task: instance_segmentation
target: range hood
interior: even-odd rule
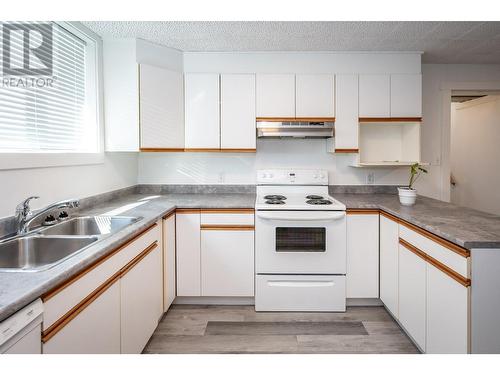
[[[312,121],[300,119],[257,119],[257,137],[260,138],[312,138],[330,138],[334,136],[334,122],[331,118],[327,121]]]

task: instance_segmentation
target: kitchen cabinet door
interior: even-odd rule
[[[42,350],[44,354],[116,354],[120,353],[120,282],[118,279],[107,289],[88,305],[73,319],[58,332],[44,343]]]
[[[201,272],[202,296],[212,296],[249,297],[254,296],[254,230],[201,230]]]
[[[391,75],[391,117],[422,117],[422,76],[419,74],[408,74],[406,75]]]
[[[398,223],[380,214],[380,298],[388,310],[392,313],[394,317],[398,318],[398,272],[399,232],[399,227]]]
[[[245,74],[221,74],[221,149],[249,149],[251,150],[256,148],[256,126],[255,103],[255,75]]]
[[[411,336],[420,348],[425,352],[426,348],[426,261],[400,244],[399,247],[399,292],[398,296],[399,300],[399,321],[404,328]]]
[[[169,70],[149,65],[140,64],[140,93],[139,97],[140,101],[140,138],[141,148],[159,148],[184,149],[184,110],[183,77],[182,73]]]
[[[163,220],[163,252],[164,250],[163,259],[164,259],[163,266],[164,296],[164,311],[168,310],[176,296],[176,248],[175,250],[176,243],[175,214],[172,215]]]
[[[286,117],[291,118],[295,117],[295,74],[258,74],[256,77],[256,107],[257,117]]]
[[[347,261],[346,286],[347,298],[379,298],[379,212],[371,214],[347,214]]]
[[[336,91],[335,98],[336,103],[335,134],[335,149],[352,150],[358,150],[358,144],[359,121],[358,116],[358,75],[337,75],[335,78]]]
[[[426,304],[427,310],[426,353],[432,353],[441,354],[446,353],[463,354],[468,352],[468,303],[469,289],[429,263],[427,263],[427,300]]]
[[[219,74],[205,74],[189,73],[185,75],[185,149],[220,149],[220,121],[219,88]]]
[[[162,286],[162,276],[161,247],[157,246],[141,260],[125,273],[120,279],[121,299],[121,353],[132,354],[140,354],[156,328],[161,315],[163,311],[162,304],[163,291]]]
[[[371,118],[384,117],[390,117],[390,105],[391,101],[390,96],[390,75],[359,75],[359,117],[367,117]]]
[[[335,117],[335,88],[334,83],[335,79],[334,75],[296,75],[296,117]]]
[[[177,296],[200,296],[201,292],[200,275],[201,275],[200,250],[200,212],[196,213],[176,213],[176,248],[177,270]]]

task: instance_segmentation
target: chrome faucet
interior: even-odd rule
[[[26,234],[28,231],[29,226],[32,222],[32,221],[41,216],[52,210],[56,209],[69,208],[75,208],[79,206],[79,200],[75,199],[70,199],[57,202],[46,207],[40,210],[35,213],[32,212],[29,205],[31,200],[40,198],[37,196],[31,196],[19,204],[16,208],[16,213],[15,215],[17,223],[17,235]]]

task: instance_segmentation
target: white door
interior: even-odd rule
[[[337,75],[335,78],[336,90],[335,99],[336,103],[335,136],[334,140],[336,149],[358,149],[358,131],[359,127],[358,110],[358,75]]]
[[[158,246],[153,250],[138,263],[131,268],[120,280],[121,290],[121,352],[128,354],[136,354],[141,353],[158,324],[159,318],[162,312],[162,296],[163,298],[162,279],[161,248]]]
[[[359,117],[370,117],[374,118],[379,117],[390,117],[390,75],[359,75]]]
[[[120,282],[117,280],[97,298],[92,303],[86,307],[72,320],[44,344],[42,350],[44,354],[116,354],[120,353]]]
[[[177,270],[177,296],[201,296],[201,287],[200,274],[201,270],[200,255],[200,213],[176,213],[176,248]]]
[[[458,282],[440,270],[428,263],[427,266],[427,320],[426,353],[446,353],[463,354],[468,352],[468,303],[469,289]]]
[[[407,74],[405,75],[391,75],[391,117],[422,117],[422,76],[419,74]]]
[[[256,77],[256,107],[257,117],[286,117],[291,118],[295,117],[295,74],[258,74]]]
[[[164,294],[164,311],[168,310],[176,296],[176,253],[175,248],[176,244],[175,221],[175,213],[163,221],[163,241],[164,261],[163,266]]]
[[[219,74],[202,74],[190,73],[185,75],[185,148],[190,149],[220,149],[220,119],[219,96]]]
[[[171,71],[150,65],[140,64],[140,135],[141,148],[163,148],[184,149],[184,110],[183,77],[182,73]]]
[[[379,213],[372,214],[347,214],[347,261],[346,284],[346,294],[347,298],[379,298]]]
[[[399,321],[405,329],[412,337],[421,349],[425,352],[426,348],[426,261],[400,244],[399,247]]]
[[[201,230],[201,292],[202,296],[227,296],[250,297],[254,296],[254,230]]]
[[[335,79],[334,75],[296,75],[296,117],[335,117],[335,87],[334,83]]]
[[[399,227],[398,223],[380,214],[380,298],[390,312],[397,318],[399,317],[398,308],[398,275]]]
[[[221,149],[256,149],[256,125],[255,102],[255,75],[245,74],[221,74]]]

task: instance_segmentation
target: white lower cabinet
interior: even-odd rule
[[[120,353],[120,280],[118,279],[106,290],[82,310],[79,314],[48,340],[43,345],[43,354],[113,354]]]
[[[346,294],[347,298],[379,298],[379,248],[378,244],[379,232],[379,213],[359,212],[355,212],[347,214],[347,264],[346,287]]]
[[[380,219],[380,298],[388,310],[397,318],[399,317],[398,304],[398,258],[399,246],[398,242],[399,238],[399,224],[381,214]]]
[[[175,222],[176,218],[175,213],[163,220],[163,276],[164,298],[164,311],[167,311],[173,302],[176,296],[176,233]]]
[[[202,230],[201,235],[201,296],[249,297],[254,295],[254,230],[224,230],[220,229],[212,230]]]
[[[121,285],[121,352],[131,354],[141,353],[154,331],[163,312],[162,301],[163,297],[161,259],[161,251],[160,247],[156,247],[122,276],[120,281]]]
[[[461,284],[440,270],[428,263],[427,266],[427,297],[426,304],[427,310],[426,353],[447,353],[462,354],[468,352],[468,304],[469,288]]]
[[[200,211],[192,213],[177,212],[176,217],[176,235],[177,283],[177,295],[182,297],[187,296],[201,296],[201,287],[200,274],[201,270],[200,253]]]
[[[426,348],[426,261],[400,244],[399,247],[399,320],[404,329],[410,334],[420,348],[425,352]]]

